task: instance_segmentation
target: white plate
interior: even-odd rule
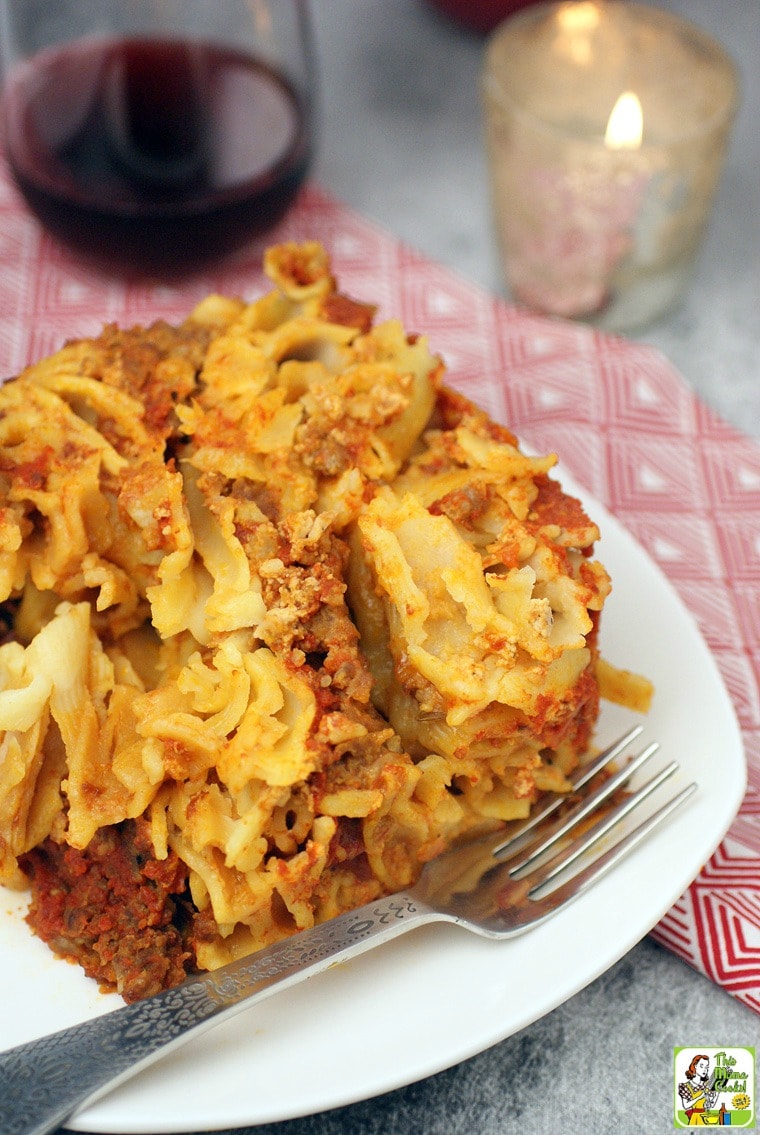
[[[675,757],[681,764],[680,783],[696,779],[701,788],[668,825],[609,876],[559,916],[523,937],[504,943],[483,940],[452,926],[425,927],[309,981],[210,1031],[82,1113],[71,1125],[77,1131],[144,1135],[226,1128],[294,1118],[371,1097],[443,1070],[489,1047],[546,1014],[604,972],[647,933],[681,895],[723,837],[742,800],[746,776],[742,742],[735,715],[713,659],[692,618],[666,579],[625,530],[562,473],[562,484],[582,497],[604,533],[598,549],[615,582],[603,619],[602,647],[609,660],[651,676],[657,692],[644,737],[662,741],[662,763]],[[0,890],[0,1049],[115,1007],[120,1000],[98,994],[77,968],[55,959],[22,923],[22,902]],[[603,711],[599,739],[610,739],[632,720],[631,715],[608,705]]]

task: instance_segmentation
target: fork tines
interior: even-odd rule
[[[530,875],[530,898],[543,897],[549,884],[594,847],[678,770],[678,764],[672,760],[633,792],[625,792],[625,785],[660,748],[655,741],[609,774],[604,772],[641,732],[641,726],[635,726],[576,773],[573,783],[576,790],[589,783],[595,776],[602,775],[600,782],[570,804],[567,797],[555,796],[545,802],[536,814],[518,828],[494,850],[494,854],[501,863],[514,861],[509,868],[509,876],[519,880]],[[610,859],[617,848],[615,863],[689,796],[697,787],[692,783],[617,844],[607,850],[605,857]],[[602,867],[606,871],[613,863],[602,864],[597,860],[586,869],[590,879],[598,878]],[[555,811],[560,813],[553,822],[547,820]],[[577,875],[571,882],[576,891],[579,881]]]

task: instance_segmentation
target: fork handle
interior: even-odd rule
[[[162,1056],[210,1027],[253,1003],[324,970],[337,960],[347,960],[436,916],[411,896],[401,894],[382,899],[288,938],[213,972],[189,979],[180,986],[39,1039],[0,1053],[0,1132],[4,1135],[47,1135],[84,1108]]]

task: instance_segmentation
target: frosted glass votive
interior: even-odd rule
[[[582,319],[612,330],[629,330],[650,322],[678,302],[690,278],[719,183],[738,99],[737,69],[722,47],[699,29],[670,13],[624,0],[568,0],[538,5],[509,18],[491,35],[486,48],[482,79],[485,131],[494,215],[507,281],[514,300],[538,312]]]

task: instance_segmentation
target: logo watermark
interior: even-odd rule
[[[755,1127],[755,1048],[749,1047],[685,1046],[674,1048],[674,1126],[678,1128],[703,1126],[730,1127],[750,1129]]]

